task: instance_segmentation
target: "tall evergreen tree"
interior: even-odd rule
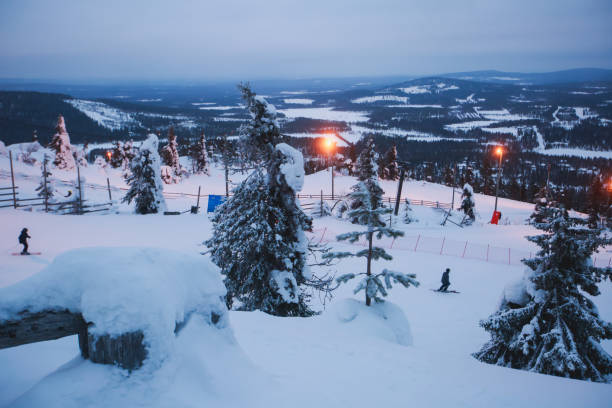
[[[311,219],[303,213],[295,199],[295,194],[301,189],[304,174],[302,154],[285,144],[279,144],[270,160],[271,167],[267,176],[258,168],[234,190],[234,195],[219,207],[213,217],[213,236],[205,243],[211,250],[212,259],[221,269],[227,289],[228,308],[236,301],[240,310],[261,310],[270,314],[282,316],[306,316],[312,314],[306,303],[306,297],[300,287],[312,277],[306,263],[307,242],[303,231],[311,229]]]
[[[491,339],[473,356],[484,362],[546,374],[602,382],[610,381],[612,370],[612,357],[601,347],[600,342],[605,339],[612,339],[612,324],[601,319],[596,306],[585,294],[599,296],[598,284],[603,280],[612,278],[612,270],[594,267],[590,258],[599,247],[610,244],[612,240],[600,237],[601,230],[584,228],[585,220],[570,217],[564,207],[546,207],[545,222],[535,225],[545,233],[527,238],[541,247],[536,257],[522,261],[528,266],[524,280],[522,299],[502,302],[499,310],[480,323],[491,335]]]
[[[122,145],[120,141],[116,141],[112,151],[111,153],[110,164],[113,168],[117,168],[121,167],[124,163],[126,158],[125,157],[124,150]]]
[[[547,216],[551,212],[547,210],[551,204],[551,195],[548,186],[544,185],[538,192],[535,197],[535,203],[534,212],[530,216],[530,224],[539,224],[544,222]]]
[[[70,139],[68,134],[63,116],[59,115],[56,127],[56,132],[52,138],[49,147],[55,151],[55,159],[53,163],[58,169],[67,170],[71,170],[75,168],[75,163],[70,142]]]
[[[182,169],[180,163],[178,149],[178,145],[177,138],[174,132],[174,128],[170,125],[168,132],[168,143],[162,150],[161,154],[164,164],[171,168],[174,174],[174,176],[179,177],[182,175]]]
[[[129,203],[135,200],[135,212],[139,214],[148,214],[162,212],[165,210],[165,201],[163,195],[163,186],[160,171],[160,158],[158,152],[158,137],[154,134],[150,134],[147,139],[143,142],[138,152],[135,156],[130,165],[131,174],[127,178],[129,189],[122,201]]]
[[[360,154],[357,161],[357,175],[359,183],[352,187],[353,192],[360,190],[360,183],[364,183],[370,194],[367,196],[371,201],[369,205],[372,209],[376,209],[382,206],[382,199],[383,191],[378,183],[377,174],[376,153],[374,149],[374,141],[370,138],[367,142],[365,147]],[[356,210],[365,204],[361,201],[362,195],[349,196],[351,210]],[[359,223],[359,217],[350,217],[352,223]]]
[[[464,213],[464,217],[462,223],[467,225],[471,225],[475,220],[475,215],[474,210],[475,206],[474,197],[473,199],[474,192],[471,186],[466,183],[463,187],[462,198],[462,202],[460,208]]]
[[[364,289],[366,305],[370,307],[372,298],[377,302],[383,302],[382,297],[387,296],[387,290],[392,289],[392,283],[399,283],[405,287],[419,285],[415,274],[407,274],[384,269],[378,273],[372,272],[372,262],[380,259],[392,260],[392,256],[387,253],[382,247],[373,246],[373,238],[379,239],[383,236],[395,238],[405,235],[402,231],[396,230],[386,226],[380,217],[391,213],[391,208],[378,207],[374,208],[372,204],[373,200],[370,190],[362,180],[350,195],[353,200],[363,203],[363,205],[349,212],[349,217],[357,219],[359,224],[368,226],[366,230],[346,233],[337,236],[338,241],[348,241],[352,243],[357,242],[363,235],[368,243],[368,248],[355,252],[337,252],[324,254],[324,258],[331,259],[340,259],[348,257],[354,257],[365,258],[366,262],[365,272],[350,273],[344,274],[337,278],[337,283],[346,283],[358,276],[363,276],[354,291],[355,295]]]

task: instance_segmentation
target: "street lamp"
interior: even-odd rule
[[[336,141],[330,136],[328,136],[323,139],[323,146],[324,150],[328,153],[330,161],[331,171],[331,192],[332,200],[334,200],[334,167],[332,157],[335,151],[336,147]]]
[[[495,204],[493,217],[495,218],[496,212],[497,214],[498,198],[499,188],[500,184],[501,172],[501,166],[503,154],[504,152],[502,147],[498,146],[495,150],[495,154],[499,156],[498,167],[498,171],[496,187]]]

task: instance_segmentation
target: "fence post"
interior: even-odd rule
[[[45,153],[43,160],[43,167],[44,187],[44,197],[45,211],[47,214],[48,210],[48,198],[47,177],[47,171],[46,166],[47,160],[47,156]]]
[[[12,190],[14,207],[16,210],[17,206],[16,191],[14,176],[13,163],[12,156],[12,152],[10,149],[9,152],[10,166],[11,174]]]
[[[511,248],[508,248],[508,263],[510,266],[511,262]]]
[[[436,201],[436,208],[439,208],[439,203],[440,202]]]
[[[109,199],[109,203],[112,203],[111,189],[110,186],[109,178],[107,176],[107,186]]]
[[[486,260],[487,263],[489,259],[489,249],[490,245],[488,243],[487,247]]]
[[[82,190],[80,174],[80,168],[77,163],[77,178],[78,184],[77,184],[79,192],[78,213],[81,214],[82,214],[83,210],[82,203]]]
[[[198,210],[199,211],[200,194],[201,190],[201,186],[198,186],[198,191],[196,207]]]
[[[466,251],[468,243],[467,239],[466,241],[462,255],[462,258],[464,258]]]
[[[416,253],[418,245],[420,238],[421,235],[419,233],[417,240],[416,244],[415,245],[414,250]]]
[[[442,255],[445,242],[445,238],[444,236],[442,243],[441,249],[440,251],[440,255]]]
[[[323,191],[321,188],[320,197],[320,216],[323,217]]]

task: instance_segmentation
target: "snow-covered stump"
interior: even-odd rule
[[[61,254],[43,271],[12,286],[0,289],[0,349],[41,341],[46,341],[77,334],[82,356],[95,363],[116,365],[129,370],[137,369],[146,364],[157,366],[173,351],[176,338],[194,315],[199,315],[204,323],[219,329],[227,328],[227,310],[222,300],[226,292],[217,267],[204,257],[154,248],[84,248]]]

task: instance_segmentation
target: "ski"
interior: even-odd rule
[[[429,289],[432,291],[442,293],[461,293],[461,292],[454,290],[452,290],[442,291],[434,289]]]
[[[40,255],[43,253],[39,252],[31,252],[23,254],[21,253],[11,253],[12,256],[19,256],[36,255]]]

